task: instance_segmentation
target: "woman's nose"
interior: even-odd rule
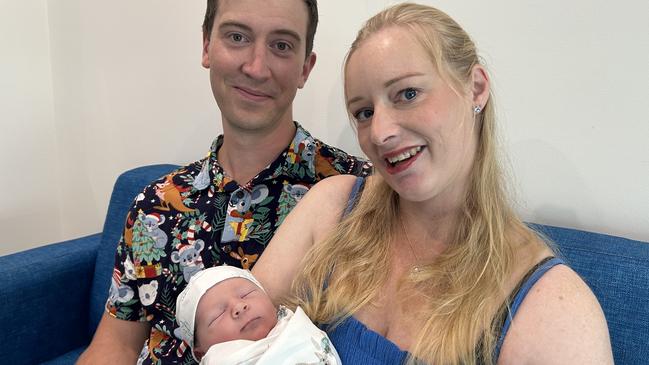
[[[398,124],[391,113],[383,108],[376,107],[373,114],[370,129],[370,135],[372,143],[376,145],[384,145],[392,141],[398,134]]]

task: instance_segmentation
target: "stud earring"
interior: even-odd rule
[[[481,106],[477,105],[473,107],[474,114],[479,114],[482,110]]]

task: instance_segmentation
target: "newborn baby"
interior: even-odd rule
[[[260,284],[249,271],[229,266],[220,266],[206,269],[194,275],[186,287],[177,298],[176,307],[177,321],[179,325],[178,332],[191,349],[194,358],[202,364],[294,364],[298,363],[331,364],[341,364],[338,356],[325,333],[316,327],[299,307],[293,312],[281,305],[277,310]]]

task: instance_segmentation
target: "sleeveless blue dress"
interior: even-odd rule
[[[343,364],[383,365],[388,364],[405,364],[409,352],[402,350],[394,343],[367,327],[355,318],[351,316],[336,327],[332,329],[325,326],[325,330],[338,353]],[[513,319],[525,297],[535,283],[549,270],[556,265],[566,264],[561,258],[549,257],[540,262],[529,271],[521,281],[510,300],[511,308],[504,320],[500,335],[495,350],[494,359],[498,359],[502,344]],[[364,182],[364,178],[358,178],[352,190],[345,214],[349,213],[354,206],[359,192]]]

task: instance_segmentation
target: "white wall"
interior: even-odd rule
[[[0,127],[0,164],[3,172],[0,189],[7,194],[0,199],[0,254],[100,231],[114,178],[125,169],[152,163],[184,163],[204,156],[213,137],[220,133],[220,118],[210,91],[207,71],[200,67],[201,27],[205,1],[143,0],[139,1],[59,0],[0,0]],[[649,4],[646,0],[602,1],[456,1],[420,1],[440,7],[461,23],[475,38],[492,73],[500,111],[503,138],[515,179],[522,215],[530,220],[649,240],[649,90],[649,24],[644,17],[649,11]],[[316,38],[317,65],[305,89],[297,96],[295,117],[321,139],[352,152],[360,153],[343,109],[341,67],[342,58],[362,21],[393,1],[366,0],[362,1],[320,0],[321,21]]]
[[[0,0],[0,172],[0,254],[29,247],[63,237],[61,226],[60,176],[56,164],[60,161],[54,136],[56,129],[54,121],[53,100],[48,32],[47,2],[34,0],[12,1]]]

